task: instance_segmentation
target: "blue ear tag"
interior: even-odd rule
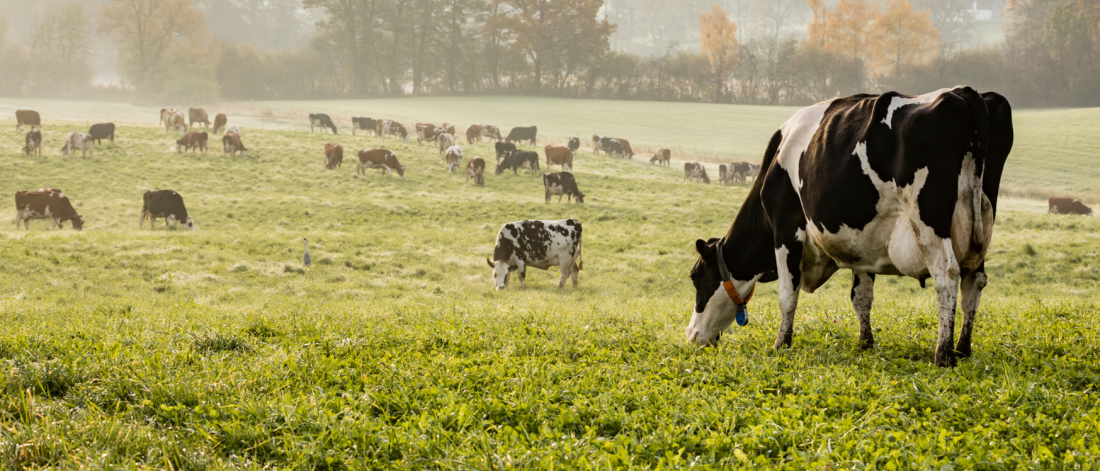
[[[741,326],[745,326],[749,323],[748,316],[747,305],[738,305],[736,313],[736,321],[737,325]]]

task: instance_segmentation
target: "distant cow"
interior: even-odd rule
[[[143,196],[143,206],[139,223],[139,228],[143,226],[147,217],[150,222],[150,228],[155,229],[155,218],[164,218],[166,227],[171,223],[180,222],[183,228],[190,230],[196,228],[192,217],[188,215],[181,195],[171,190],[155,190],[145,192]]]
[[[670,166],[671,154],[670,149],[664,148],[658,148],[654,155],[650,160],[651,163],[655,163],[659,165]]]
[[[231,125],[226,128],[225,133],[226,134],[234,134],[238,136],[242,136],[239,128],[235,125]]]
[[[1083,204],[1080,200],[1076,199],[1057,197],[1052,197],[1048,199],[1048,214],[1070,214],[1094,216],[1093,210]]]
[[[32,131],[36,128],[41,128],[41,119],[39,114],[37,111],[29,110],[16,110],[16,117],[17,123],[16,132],[20,131],[22,126],[26,125],[30,126]]]
[[[437,142],[438,136],[445,133],[443,128],[430,124],[417,123],[416,127],[417,131],[418,145],[424,141]]]
[[[400,123],[388,120],[382,120],[382,136],[393,136],[408,141],[408,134],[405,126]]]
[[[593,135],[592,139],[593,145],[593,152],[598,156],[600,151],[603,147],[602,142],[604,138],[599,135]]]
[[[201,108],[189,108],[188,112],[189,122],[189,127],[194,127],[195,123],[202,123],[207,129],[210,125],[207,112]]]
[[[198,148],[205,155],[207,148],[208,134],[204,131],[200,132],[194,131],[190,131],[180,139],[176,141],[177,152],[186,151],[193,151]]]
[[[223,141],[223,153],[233,156],[238,152],[240,152],[242,157],[246,158],[248,149],[244,146],[239,134],[227,132],[223,136],[222,143]]]
[[[221,130],[226,128],[227,122],[227,117],[225,113],[218,113],[215,117],[212,134],[217,134]]]
[[[382,175],[391,174],[395,171],[403,178],[405,167],[399,163],[394,153],[385,149],[374,149],[370,150],[361,150],[358,154],[360,162],[357,168],[357,173],[365,174],[367,169],[382,169]]]
[[[453,137],[455,134],[455,127],[453,124],[449,123],[444,123],[440,126],[444,129],[444,132],[452,135]]]
[[[343,149],[341,145],[337,143],[327,143],[324,148],[325,157],[324,164],[326,168],[331,170],[337,167],[341,166],[343,157]]]
[[[467,176],[466,180],[467,184],[470,178],[474,178],[476,186],[484,186],[484,173],[486,164],[483,158],[479,157],[474,157],[467,162],[466,171]]]
[[[81,230],[84,222],[83,217],[77,214],[68,197],[59,190],[45,188],[37,191],[19,191],[15,193],[16,213],[15,225],[18,226],[21,221],[29,231],[29,219],[50,219],[53,223],[52,227],[62,228],[62,224],[66,221],[72,221],[72,229]]]
[[[557,264],[561,270],[560,288],[564,286],[567,279],[571,277],[575,288],[579,271],[583,268],[582,253],[582,230],[581,223],[573,219],[552,221],[541,221],[527,220],[508,223],[502,226],[497,236],[492,260],[486,261],[493,270],[494,282],[497,290],[504,289],[507,285],[511,271],[517,271],[521,286],[525,286],[526,268],[533,267],[545,270]]]
[[[600,142],[601,149],[608,155],[614,156],[618,155],[620,156],[624,154],[624,152],[618,140],[611,138],[603,138]]]
[[[173,129],[181,135],[185,133],[187,126],[183,113],[175,110],[165,118],[165,122],[166,132]]]
[[[631,145],[628,140],[620,138],[616,138],[626,158],[632,158],[634,154]]]
[[[718,166],[719,174],[719,185],[729,185],[733,184],[736,178],[735,163],[723,163]]]
[[[112,123],[99,123],[91,126],[88,132],[98,145],[102,139],[108,139],[113,144],[115,129],[115,125]]]
[[[451,173],[455,172],[460,165],[463,157],[463,149],[458,146],[452,146],[446,150],[446,161],[447,171]]]
[[[36,154],[41,156],[41,141],[42,139],[40,131],[34,130],[27,133],[25,137],[25,146],[23,150],[26,155],[32,155]]]
[[[75,151],[79,149],[82,153],[82,158],[89,156],[93,156],[92,141],[92,137],[88,134],[76,132],[69,132],[64,145],[61,149],[62,156],[71,154],[75,156]]]
[[[684,166],[684,180],[692,179],[697,182],[701,180],[704,183],[709,184],[710,181],[703,164],[696,162],[687,162]]]
[[[169,108],[162,108],[160,111],[160,118],[158,122],[159,125],[166,125],[168,117],[174,114],[176,110]]]
[[[515,144],[510,142],[499,142],[495,143],[496,159],[498,164],[502,157],[506,155],[510,152],[517,150]]]
[[[376,120],[372,118],[366,117],[352,117],[352,125],[353,135],[356,134],[356,130],[363,130],[371,133],[375,133]]]
[[[572,152],[576,153],[580,146],[580,141],[578,137],[573,137],[569,139],[567,147]]]
[[[481,136],[498,141],[502,140],[500,130],[496,126],[487,124],[483,124],[481,127]]]
[[[584,194],[579,189],[573,175],[568,172],[562,172],[560,173],[548,173],[543,175],[545,194],[545,200],[548,204],[553,195],[559,195],[559,204],[563,195],[568,196],[567,202],[571,202],[574,197],[578,203],[583,203]]]
[[[561,165],[564,172],[568,172],[572,169],[573,161],[573,153],[566,147],[548,145],[544,148],[545,154],[547,171],[549,171],[552,165]]]
[[[521,142],[529,140],[532,146],[536,144],[537,128],[535,125],[530,127],[513,127],[506,139],[507,142]]]
[[[448,148],[455,145],[455,140],[452,134],[443,134],[439,136],[439,141],[440,155],[443,155]]]
[[[518,168],[529,169],[533,173],[539,173],[540,169],[538,156],[536,152],[528,151],[512,151],[505,156],[502,162],[498,163],[495,174],[500,176],[506,169],[513,169],[514,175],[518,175]]]
[[[323,132],[326,128],[330,128],[333,134],[337,134],[337,129],[330,117],[326,114],[309,114],[311,133],[313,133],[315,127],[320,127]]]
[[[471,125],[467,128],[466,133],[468,144],[473,144],[475,141],[480,142],[480,139],[482,131],[482,126],[474,124],[476,125]]]

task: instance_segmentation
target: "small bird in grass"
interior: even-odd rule
[[[303,238],[304,250],[303,258],[303,262],[304,266],[309,267],[311,264],[311,259],[310,255],[308,251],[308,242],[306,238]]]

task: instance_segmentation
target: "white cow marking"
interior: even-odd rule
[[[932,102],[941,95],[951,90],[945,88],[930,93],[910,98],[897,96],[892,98],[891,102],[888,108],[887,114],[881,123],[886,124],[892,131],[892,118],[895,111],[903,106],[911,104],[923,104]]]

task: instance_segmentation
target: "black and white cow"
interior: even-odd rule
[[[579,189],[573,175],[569,172],[562,172],[558,173],[548,173],[543,175],[546,203],[550,202],[552,195],[559,195],[559,204],[563,195],[568,196],[567,201],[571,201],[576,198],[577,203],[583,203],[584,195]]]
[[[533,267],[545,270],[554,265],[560,266],[561,274],[559,288],[564,287],[566,280],[572,276],[572,285],[576,288],[579,271],[583,268],[582,253],[582,227],[580,222],[574,219],[548,221],[526,220],[507,223],[498,232],[492,260],[485,260],[493,270],[494,282],[497,290],[506,288],[511,271],[517,271],[521,286],[525,286],[526,267]]]
[[[781,319],[775,347],[791,346],[799,289],[812,293],[842,267],[853,272],[851,299],[859,321],[859,342],[864,349],[874,345],[870,319],[875,274],[910,276],[921,281],[933,277],[938,301],[939,337],[935,352],[935,364],[946,367],[970,355],[973,322],[987,278],[983,263],[991,240],[1001,174],[1013,142],[1010,104],[1001,96],[992,92],[981,95],[966,86],[913,97],[890,93],[839,98],[802,109],[779,128],[770,141],[762,163],[762,170],[724,238],[695,241],[699,258],[690,273],[696,292],[693,316],[686,330],[687,341],[705,345],[714,343],[735,317],[747,319],[747,304],[758,282],[777,281]],[[958,345],[953,345],[955,315],[961,280],[963,320]]]
[[[193,218],[188,214],[181,195],[171,190],[154,190],[143,193],[143,206],[139,223],[139,227],[143,227],[144,221],[148,218],[150,222],[150,228],[154,229],[155,219],[161,217],[165,219],[166,228],[170,223],[177,222],[181,223],[183,228],[190,230],[196,228]]]
[[[539,157],[537,153],[532,151],[510,151],[496,167],[495,174],[500,176],[506,169],[513,169],[514,175],[518,175],[518,169],[527,169],[534,173],[539,173],[540,169],[539,164]]]
[[[567,146],[571,152],[575,154],[578,150],[580,146],[580,142],[579,138],[575,137],[571,137],[568,142]]]
[[[99,123],[91,126],[88,133],[97,144],[100,144],[102,139],[108,139],[113,144],[115,132],[115,127],[114,123]]]
[[[337,134],[337,129],[328,114],[309,114],[309,119],[311,131],[313,133],[315,127],[320,127],[323,133],[326,128],[330,128],[333,134]]]
[[[502,157],[506,155],[510,152],[517,150],[515,144],[511,142],[503,142],[499,141],[495,143],[495,148],[497,160],[498,164]]]
[[[367,133],[374,133],[376,128],[375,119],[368,117],[352,117],[352,124],[353,136],[357,130],[363,130]]]

